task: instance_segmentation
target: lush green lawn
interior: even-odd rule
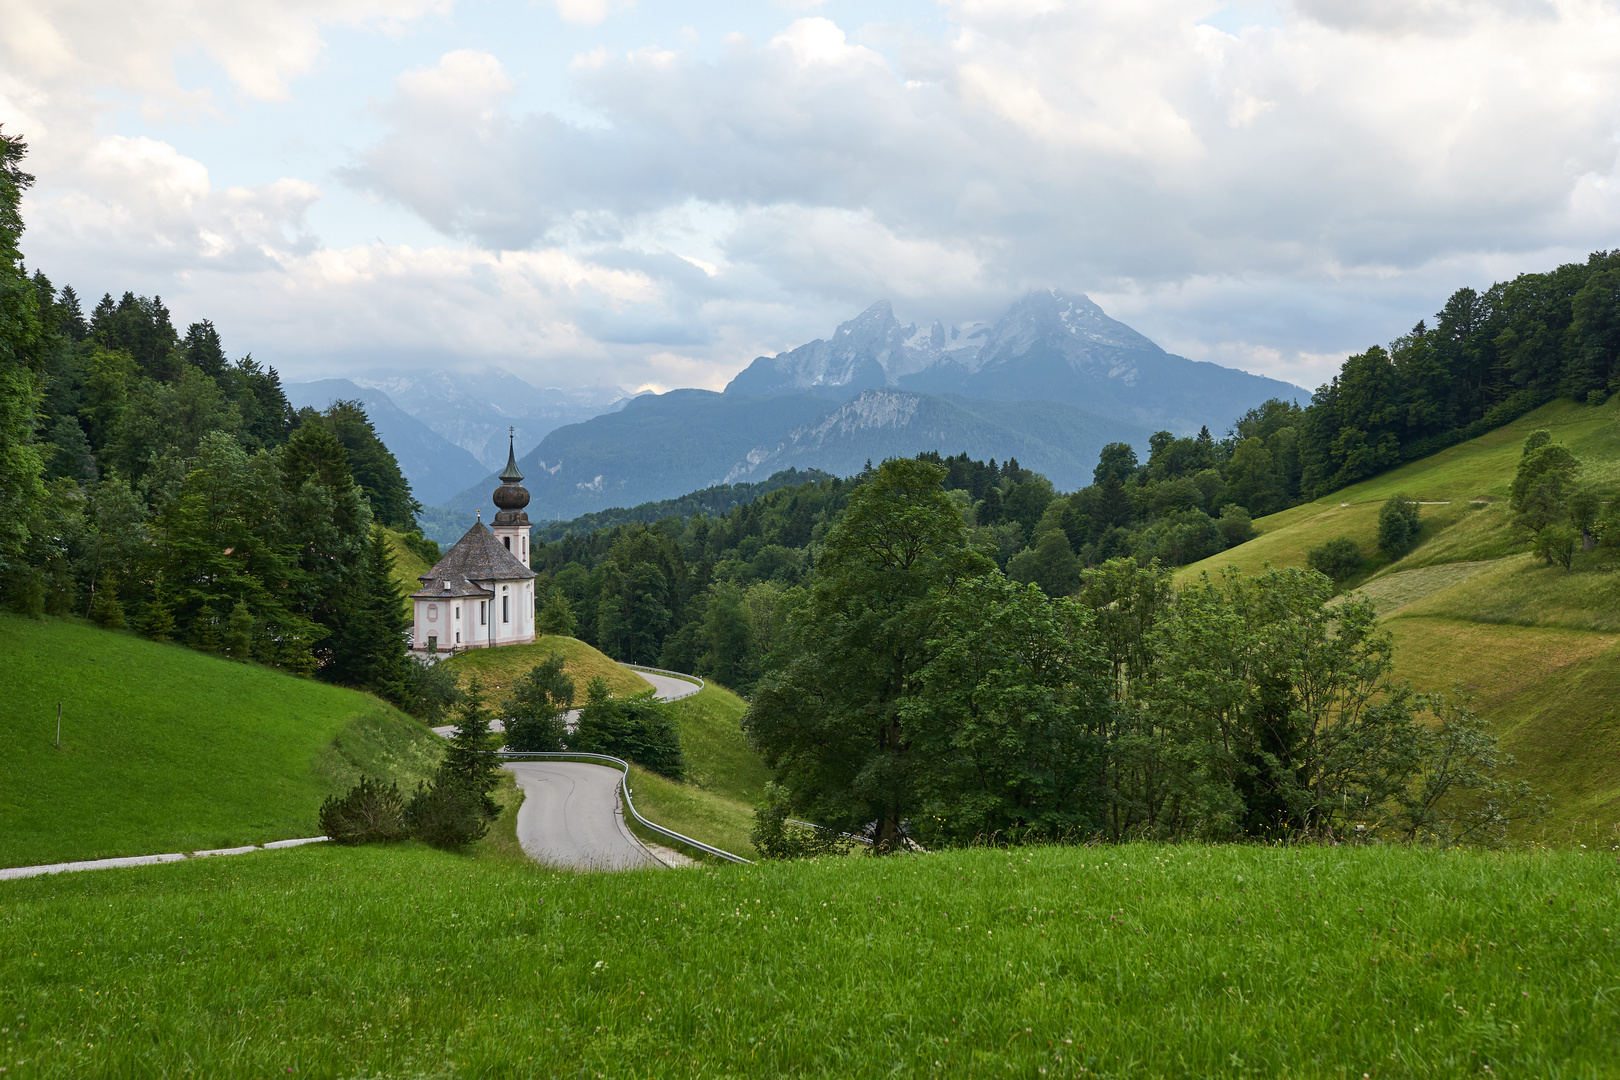
[[[0,866],[214,848],[318,834],[317,807],[328,793],[349,787],[361,772],[398,777],[405,787],[432,771],[440,741],[421,725],[373,696],[69,621],[0,615],[0,743]],[[56,702],[63,702],[62,747],[54,747]]]
[[[563,874],[490,854],[458,858],[417,847],[344,849],[322,847],[0,884],[0,1060],[13,1076],[375,1077],[728,1076],[1476,1077],[1614,1077],[1620,977],[1614,851],[1491,853],[1396,849],[1130,846],[1031,850],[592,875]]]
[[[558,636],[542,636],[531,644],[472,650],[445,661],[464,687],[474,674],[482,681],[489,704],[494,707],[509,690],[515,680],[525,675],[554,651],[563,654],[565,670],[575,681],[577,702],[583,704],[590,678],[600,677],[606,680],[614,695],[623,696],[647,691],[652,686],[634,672],[621,666],[594,648],[574,638]]]

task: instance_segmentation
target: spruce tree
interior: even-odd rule
[[[233,659],[243,661],[250,659],[253,639],[254,621],[252,614],[245,602],[238,599],[227,619],[223,641],[224,653]]]
[[[476,796],[483,815],[491,821],[500,811],[489,794],[500,781],[501,766],[490,730],[491,716],[486,706],[481,682],[475,676],[469,683],[457,710],[458,723],[434,782],[434,788],[459,788]]]
[[[124,629],[126,625],[125,615],[119,600],[116,579],[109,575],[100,583],[95,592],[90,611],[90,618],[96,625],[109,629]]]
[[[154,641],[165,642],[171,640],[175,625],[174,617],[160,580],[151,597],[145,606],[140,627],[142,635]]]

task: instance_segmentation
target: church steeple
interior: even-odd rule
[[[509,429],[509,460],[500,477],[502,484],[493,492],[492,500],[499,509],[492,520],[491,529],[509,551],[527,567],[529,558],[528,546],[530,526],[525,510],[530,500],[530,493],[519,482],[524,478],[515,460],[515,429]]]
[[[515,427],[509,427],[509,457],[507,465],[499,477],[504,483],[520,483],[524,478],[515,461]]]

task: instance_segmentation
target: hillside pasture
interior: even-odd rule
[[[389,848],[311,848],[0,884],[0,1057],[17,1076],[621,1076],[1476,1077],[1611,1077],[1620,1010],[1614,851],[1496,853],[1389,847],[1152,846],[953,851],[934,855],[572,875],[488,852],[458,857],[407,844]]]
[[[327,794],[346,789],[363,773],[397,779],[405,789],[432,772],[441,742],[421,724],[370,695],[70,621],[0,615],[0,700],[0,741],[0,867],[225,847],[318,834],[317,809]],[[62,747],[54,746],[56,705],[63,703]]]
[[[482,683],[487,700],[493,705],[508,693],[515,682],[555,651],[563,656],[565,671],[576,683],[576,701],[583,703],[589,681],[596,676],[605,680],[614,696],[629,696],[650,690],[652,685],[631,670],[621,666],[594,648],[574,638],[551,635],[539,637],[534,643],[470,650],[443,661],[464,689],[475,675]]]

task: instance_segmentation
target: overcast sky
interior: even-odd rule
[[[1219,3],[1194,0],[902,0],[661,3],[649,0],[0,0],[0,124],[27,139],[37,185],[26,202],[28,263],[93,300],[105,291],[162,294],[180,324],[211,317],[233,355],[248,351],[295,379],[380,367],[504,367],[538,385],[721,386],[752,358],[816,338],[881,297],[906,321],[989,319],[1031,286],[1077,289],[1170,350],[1316,387],[1347,353],[1401,334],[1463,284],[1479,287],[1619,244],[1620,8],[1611,0],[1309,0]]]

